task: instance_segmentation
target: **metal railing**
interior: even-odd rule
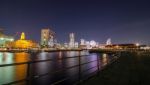
[[[79,56],[69,57],[57,59],[57,61],[59,60],[63,60],[71,58],[78,58],[78,63],[79,64],[68,67],[62,68],[53,72],[49,72],[37,75],[31,75],[30,73],[31,65],[37,63],[52,61],[56,61],[56,59],[48,59],[44,60],[32,61],[26,62],[16,63],[8,64],[0,65],[0,67],[16,66],[19,65],[27,65],[27,69],[26,78],[19,80],[14,81],[3,84],[4,85],[10,85],[19,83],[24,82],[26,82],[27,85],[30,85],[33,79],[37,79],[42,77],[45,76],[59,73],[60,72],[68,70],[74,68],[78,67],[79,69],[78,68],[78,73],[67,77],[52,83],[50,84],[53,85],[59,84],[67,80],[76,75],[78,75],[78,80],[73,84],[78,84],[87,79],[91,77],[88,77],[84,79],[82,77],[82,73],[84,73],[92,69],[96,68],[97,70],[87,75],[96,74],[94,73],[99,74],[99,71],[104,68],[105,67],[101,67],[101,69],[100,68],[100,59],[98,55],[96,60],[89,61],[84,63],[81,63],[81,57],[87,57],[85,56],[81,56],[80,51],[79,52]],[[97,65],[89,68],[85,70],[84,69],[83,72],[81,67],[84,65],[91,63],[94,63],[92,62],[97,62]],[[112,59],[108,64],[109,64],[117,60],[118,56],[116,59],[116,57]]]

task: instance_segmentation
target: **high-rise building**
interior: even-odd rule
[[[54,45],[57,45],[57,40],[55,38],[55,32],[54,32],[51,30],[50,29],[49,36],[48,47],[54,47]]]
[[[74,48],[75,46],[75,37],[74,33],[70,33],[69,38],[70,38],[69,45],[70,48]]]
[[[48,46],[48,43],[50,34],[50,30],[48,29],[42,29],[41,32],[41,45],[44,46]]]
[[[111,38],[108,38],[106,42],[106,45],[111,45],[112,43],[111,42]]]
[[[50,47],[54,47],[54,38],[51,34],[48,42],[48,46]]]
[[[54,47],[54,35],[55,33],[51,30],[48,28],[44,28],[46,29],[42,29],[41,32],[41,46],[46,47]]]

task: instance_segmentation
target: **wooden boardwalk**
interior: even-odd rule
[[[150,55],[149,53],[145,54],[147,53],[142,54],[140,53],[124,53],[118,60],[118,61],[110,65],[106,68],[100,72],[99,76],[96,76],[92,78],[87,81],[84,82],[80,85],[150,85]]]

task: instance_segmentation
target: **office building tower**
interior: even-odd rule
[[[54,45],[54,32],[48,28],[44,29],[42,29],[41,32],[41,46],[46,47],[44,46],[49,47],[53,47]]]
[[[111,42],[111,38],[108,38],[106,42],[106,45],[111,45],[112,43]]]
[[[42,29],[41,32],[41,45],[44,46],[48,46],[49,36],[50,36],[49,33],[50,35],[50,30],[48,29]]]
[[[70,38],[69,45],[70,48],[74,48],[75,44],[75,37],[74,33],[70,33],[69,38]]]

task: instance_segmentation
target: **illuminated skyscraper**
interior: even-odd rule
[[[48,47],[54,47],[54,46],[57,42],[55,38],[55,31],[54,33],[51,29],[49,32],[49,36]]]
[[[41,44],[44,48],[45,46],[48,47],[53,47],[54,45],[54,32],[48,28],[44,29],[42,29],[41,32]]]
[[[48,46],[49,36],[50,36],[49,33],[50,35],[50,30],[48,29],[42,29],[41,32],[41,45],[44,46]]]
[[[54,47],[54,38],[51,34],[48,42],[48,46],[50,47]]]
[[[69,38],[70,38],[69,45],[70,48],[74,48],[75,46],[75,38],[74,33],[70,33]]]
[[[106,42],[106,45],[111,45],[112,43],[111,42],[111,38],[108,38]]]

